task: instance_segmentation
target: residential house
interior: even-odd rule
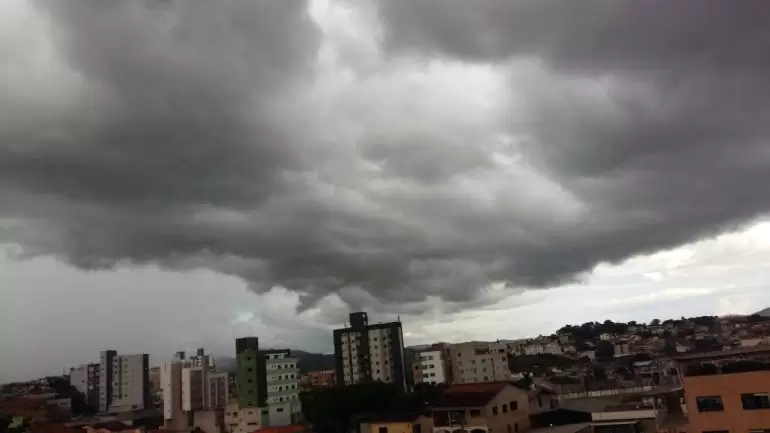
[[[620,341],[616,343],[615,343],[613,347],[614,351],[614,356],[617,357],[629,355],[632,353],[629,346],[628,342],[624,341]]]
[[[541,344],[534,343],[532,344],[528,344],[528,345],[524,347],[524,354],[529,356],[542,354],[545,353],[545,347]]]
[[[601,333],[599,337],[601,341],[611,341],[614,337],[614,336],[608,333]]]
[[[434,403],[432,410],[433,426],[433,433],[449,433],[465,431],[471,433],[516,433],[528,430],[530,425],[529,416],[529,390],[515,386],[509,382],[489,382],[485,383],[454,385],[449,387]]]
[[[562,353],[562,349],[560,343],[556,341],[555,341],[548,343],[543,347],[544,353],[548,354],[557,355],[561,355]]]
[[[431,416],[415,413],[404,413],[402,414],[384,414],[366,417],[356,421],[357,427],[357,433],[433,433],[433,420]]]

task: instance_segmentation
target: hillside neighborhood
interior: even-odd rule
[[[556,425],[576,431],[646,431],[681,433],[698,420],[700,399],[693,408],[687,385],[696,377],[739,372],[770,375],[770,311],[764,310],[754,315],[718,317],[710,316],[622,323],[607,321],[564,326],[552,334],[527,339],[429,344],[404,348],[401,322],[369,323],[366,312],[351,313],[348,327],[334,330],[335,354],[325,355],[285,349],[261,349],[255,336],[236,340],[236,357],[215,357],[201,349],[190,355],[179,351],[161,365],[150,366],[148,354],[126,355],[110,350],[100,353],[100,362],[71,367],[68,374],[3,385],[0,406],[0,430],[16,433],[111,433],[184,432],[229,433],[366,432],[385,433],[403,424],[415,432],[451,433],[463,425],[475,425],[471,433],[507,430],[512,432],[543,431]],[[615,430],[619,415],[632,430]],[[770,403],[759,399],[760,408]]]

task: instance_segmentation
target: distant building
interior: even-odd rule
[[[524,355],[532,356],[537,355],[543,354],[545,353],[545,349],[544,345],[535,343],[531,344],[529,344],[525,346],[524,347]]]
[[[152,404],[149,381],[149,355],[145,354],[127,355],[119,355],[113,350],[101,351],[99,371],[100,375],[99,382],[100,389],[99,394],[99,411],[104,412],[120,412],[150,408]]]
[[[309,389],[313,389],[328,388],[333,387],[336,383],[336,376],[334,370],[326,370],[322,371],[309,372],[306,376]]]
[[[560,355],[562,354],[562,350],[561,346],[558,342],[554,341],[554,342],[547,343],[543,348],[544,349],[544,353],[549,354],[556,355]]]
[[[613,347],[614,352],[614,356],[618,357],[623,356],[630,355],[631,351],[629,345],[626,341],[621,341],[616,343],[615,343]]]
[[[196,362],[196,357],[186,358],[183,352],[178,352],[174,359],[166,362],[161,369],[161,386],[163,390],[163,415],[165,427],[172,430],[185,430],[200,422],[209,425],[219,425],[218,419],[212,415],[207,415],[201,412],[224,409],[227,405],[229,396],[228,373],[215,373],[208,363]]]
[[[446,364],[443,350],[430,350],[419,353],[420,362],[421,382],[423,383],[438,384],[447,383],[448,381],[447,372],[445,366]]]
[[[100,381],[100,376],[99,372],[100,364],[96,363],[84,364],[70,370],[70,385],[74,387],[85,396],[86,404],[98,409],[99,403]]]
[[[399,389],[406,389],[406,377],[404,357],[402,326],[400,322],[369,324],[366,312],[350,313],[350,327],[334,330],[334,338],[337,384],[346,385],[376,381],[395,384]]]
[[[470,342],[455,344],[450,344],[447,348],[447,354],[451,368],[452,382],[458,384],[511,380],[511,374],[508,362],[507,348],[506,343]]]

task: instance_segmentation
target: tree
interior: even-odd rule
[[[661,322],[658,318],[654,319],[649,323],[653,326],[659,326]]]

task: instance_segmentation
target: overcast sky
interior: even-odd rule
[[[152,353],[155,363],[179,349],[205,347],[219,355],[232,355],[234,337],[256,334],[268,346],[331,352],[331,329],[343,323],[349,311],[363,309],[375,320],[403,319],[407,344],[532,336],[585,320],[645,320],[701,314],[747,313],[769,306],[770,222],[764,222],[770,205],[770,106],[769,9],[762,1],[569,0],[220,0],[5,0],[0,3],[0,337],[0,380],[26,378],[97,359],[99,349]]]

